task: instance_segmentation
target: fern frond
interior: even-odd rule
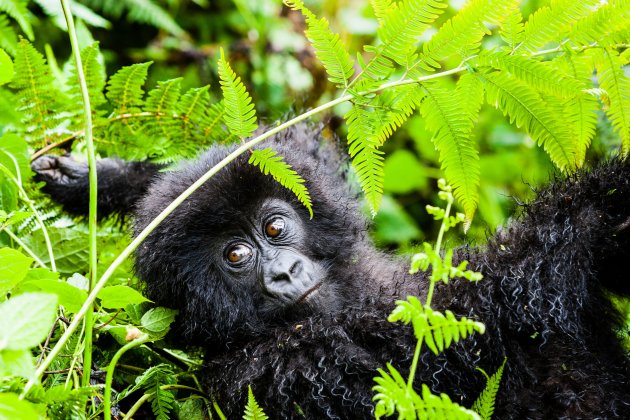
[[[515,123],[517,127],[524,126],[528,133],[538,144],[542,145],[554,163],[563,171],[570,171],[575,169],[577,165],[577,148],[573,139],[568,135],[568,131],[563,126],[563,122],[554,116],[545,105],[544,101],[537,92],[527,85],[503,72],[494,72],[483,75],[478,74],[485,86],[487,102],[502,111],[504,115],[509,115],[511,123]]]
[[[456,15],[444,23],[430,41],[424,44],[420,60],[433,68],[441,68],[439,61],[456,54],[465,57],[477,52],[483,37],[491,33],[484,23],[499,24],[506,18],[510,10],[518,8],[518,0],[470,0]]]
[[[254,396],[250,385],[248,388],[248,398],[243,417],[244,420],[266,420],[270,417],[267,416],[259,405]]]
[[[630,154],[630,79],[624,74],[623,63],[616,51],[607,49],[603,49],[595,55],[595,60],[599,78],[600,87],[607,92],[607,107],[606,112],[613,126],[621,138],[622,142],[622,154],[626,155]]]
[[[169,420],[173,417],[170,414],[173,409],[173,406],[175,401],[175,397],[172,391],[162,389],[158,383],[153,389],[154,392],[150,399],[152,411],[155,416],[156,420]]]
[[[384,18],[392,9],[397,7],[397,3],[390,0],[370,0],[371,5],[375,16],[379,23],[382,24]]]
[[[352,159],[352,163],[373,216],[377,213],[381,203],[383,191],[384,166],[383,152],[378,149],[380,142],[376,135],[376,122],[383,117],[383,109],[370,110],[359,104],[354,104],[344,117],[348,127],[348,133],[347,137],[349,148],[349,154]]]
[[[420,104],[424,96],[424,93],[417,84],[409,84],[387,89],[379,97],[379,102],[382,103],[384,108],[374,114],[375,126],[374,135],[377,141],[378,147],[382,146],[385,142],[413,113]]]
[[[178,121],[174,119],[177,110],[178,100],[180,96],[180,88],[182,77],[165,81],[160,81],[155,88],[148,93],[145,110],[154,114],[154,118],[147,120],[147,128],[151,137],[160,137],[168,139],[182,135],[177,129],[180,125]]]
[[[329,76],[329,80],[334,83],[339,87],[347,88],[349,79],[354,73],[353,62],[341,41],[338,34],[333,33],[329,28],[328,21],[324,18],[319,19],[299,0],[285,0],[285,3],[294,10],[299,10],[305,17],[308,28],[305,33],[310,40],[317,56],[325,68]]]
[[[576,157],[578,166],[581,166],[585,158],[586,151],[596,133],[598,104],[596,99],[590,94],[585,91],[592,87],[592,63],[590,58],[582,55],[577,55],[566,54],[553,61],[553,62],[560,70],[574,78],[579,84],[573,96],[564,101],[564,114],[569,122],[570,136],[575,139],[576,145]]]
[[[497,393],[499,389],[502,376],[507,359],[508,358],[504,358],[504,361],[492,377],[488,377],[486,373],[482,370],[478,368],[485,375],[487,379],[486,387],[484,389],[472,406],[472,410],[479,414],[482,420],[490,420],[494,411],[494,406]]]
[[[467,219],[471,220],[478,202],[479,168],[478,152],[472,141],[470,133],[472,126],[468,117],[472,114],[462,109],[463,104],[455,93],[443,87],[437,81],[433,82],[423,83],[422,87],[426,93],[426,97],[421,108],[421,112],[426,121],[427,127],[434,132],[433,142],[440,155],[441,166],[445,173],[448,183],[453,186],[455,197],[461,202]]]
[[[0,47],[14,57],[18,46],[18,38],[13,28],[12,28],[9,20],[5,14],[0,14]]]
[[[274,150],[270,148],[253,150],[248,163],[259,167],[262,173],[265,175],[271,174],[272,177],[283,186],[293,192],[301,203],[306,207],[312,219],[313,213],[311,198],[305,184],[305,180],[285,162],[283,157],[278,155]]]
[[[380,376],[373,378],[377,384],[372,388],[376,393],[373,399],[376,403],[374,415],[378,419],[384,416],[391,416],[397,413],[399,419],[409,420],[414,419],[457,419],[479,419],[478,415],[474,412],[458,405],[450,400],[446,394],[434,395],[426,385],[422,384],[422,395],[418,395],[415,390],[409,388],[405,380],[393,366],[387,363],[388,372],[382,369],[378,369]]]
[[[443,0],[408,0],[397,3],[397,7],[391,9],[383,18],[377,32],[382,43],[376,47],[365,47],[366,52],[373,52],[375,55],[362,70],[370,77],[376,79],[388,76],[393,68],[393,63],[407,67],[417,59],[416,46],[419,37],[442,13],[447,6]]]
[[[520,55],[510,55],[506,52],[488,52],[490,53],[481,54],[477,61],[482,65],[488,65],[500,70],[505,70],[534,88],[539,91],[551,93],[552,94],[566,97],[572,95],[581,88],[581,85],[572,77],[559,71],[551,65],[538,61],[534,58]]]
[[[630,0],[610,0],[604,3],[602,2],[597,10],[579,21],[574,25],[568,35],[569,41],[577,46],[588,45],[596,41],[600,45],[605,45],[610,42],[609,37],[617,31],[630,27]],[[625,41],[629,40],[626,36]]]
[[[551,41],[556,40],[562,35],[566,33],[578,20],[591,12],[595,6],[599,4],[600,0],[559,0],[552,2],[551,6],[546,6],[539,9],[531,15],[525,24],[523,41],[516,49],[525,49],[533,51],[542,47]]]
[[[99,43],[96,42],[84,48],[81,52],[81,56],[85,80],[88,88],[88,92],[90,99],[90,106],[94,109],[106,102],[103,92],[105,85],[106,75],[99,48]],[[81,89],[79,85],[75,63],[72,60],[69,80],[70,84],[69,92],[71,97],[78,101],[81,101]]]
[[[0,11],[5,13],[16,21],[24,33],[30,41],[34,41],[34,35],[31,23],[32,17],[27,8],[28,1],[23,0],[0,0]]]
[[[139,63],[123,67],[111,76],[107,84],[107,98],[114,107],[116,113],[123,114],[138,111],[144,103],[143,98],[144,92],[142,88],[147,76],[148,69],[152,62]]]
[[[148,0],[136,0],[98,1],[92,0],[93,5],[101,8],[105,14],[119,18],[123,12],[127,11],[127,18],[129,21],[147,24],[163,30],[176,36],[180,36],[184,34],[184,30],[178,25],[168,12],[159,6],[156,2]]]
[[[524,35],[524,29],[523,18],[520,10],[517,6],[507,17],[506,19],[500,27],[501,28],[499,33],[504,42],[508,43],[508,49],[512,52],[522,40]]]
[[[444,314],[434,310],[427,306],[423,306],[417,297],[412,296],[408,296],[406,301],[396,301],[396,307],[388,317],[388,321],[393,322],[401,322],[405,324],[412,323],[415,337],[419,340],[423,340],[434,353],[438,354],[449,347],[454,342],[458,342],[461,338],[465,338],[475,331],[482,334],[485,332],[485,327],[482,323],[462,317],[458,320],[452,312],[447,310]]]
[[[231,137],[223,125],[225,109],[221,101],[211,105],[211,99],[209,93],[209,86],[205,86],[201,88],[192,88],[185,93],[178,102],[177,109],[182,121],[182,129],[185,138],[194,138],[202,144],[208,144],[213,141],[218,140],[224,140]]]
[[[19,102],[19,110],[26,116],[23,122],[27,129],[27,139],[38,148],[48,143],[55,127],[58,125],[57,117],[64,109],[64,95],[57,87],[54,79],[42,55],[25,39],[21,39],[18,46],[18,50],[14,62],[14,76],[10,86],[18,90],[16,94]]]
[[[221,49],[218,67],[220,82],[224,98],[224,104],[226,111],[224,118],[225,123],[233,134],[241,138],[245,138],[258,128],[256,121],[256,114],[252,100],[241,80],[234,72],[231,68],[225,57],[223,49]]]

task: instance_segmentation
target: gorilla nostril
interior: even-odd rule
[[[290,274],[294,276],[297,275],[299,275],[303,267],[303,266],[302,262],[298,260],[292,265],[289,271]]]
[[[285,281],[290,283],[291,279],[289,275],[289,274],[282,272],[284,273],[275,274],[277,275],[273,276],[272,281],[277,282]]]

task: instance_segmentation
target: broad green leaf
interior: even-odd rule
[[[33,357],[30,350],[0,350],[0,376],[18,376],[29,379],[34,374],[34,364]]]
[[[162,307],[157,307],[146,312],[142,317],[141,322],[141,326],[149,332],[153,334],[159,334],[166,333],[170,327],[171,324],[174,320],[178,311]]]
[[[38,420],[46,418],[37,412],[35,405],[27,401],[20,400],[17,394],[11,393],[0,393],[0,418],[9,420]]]
[[[59,304],[63,306],[69,313],[77,313],[87,298],[88,294],[84,291],[66,282],[62,281],[46,279],[40,279],[38,280],[24,281],[19,287],[21,291],[30,292],[38,291],[55,294],[59,300]]]
[[[8,83],[13,77],[13,62],[9,56],[4,50],[0,49],[0,85]]]
[[[13,350],[30,349],[44,340],[52,325],[57,311],[57,297],[51,294],[39,293],[26,293],[14,297],[0,304],[0,350],[7,349]]]
[[[75,227],[67,227],[63,229],[49,229],[49,234],[57,266],[57,269],[60,273],[70,275],[77,272],[88,271],[88,251],[86,245],[87,237],[87,233],[82,231]],[[32,232],[30,236],[23,238],[24,242],[36,253],[45,264],[49,266],[49,256],[41,230],[41,228]]]
[[[123,308],[129,304],[136,304],[147,301],[150,301],[136,290],[130,287],[122,285],[104,287],[98,294],[97,297],[101,299],[101,305],[106,308],[115,308],[113,309]]]
[[[0,251],[0,300],[4,299],[5,295],[25,277],[33,261],[33,259],[22,254],[14,249],[8,248],[2,248]]]

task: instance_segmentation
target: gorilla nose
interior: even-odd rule
[[[284,264],[280,263],[272,275],[272,281],[277,282],[285,281],[288,282],[292,282],[296,277],[300,275],[303,270],[303,264],[299,259],[291,264]]]

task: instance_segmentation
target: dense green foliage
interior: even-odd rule
[[[430,214],[443,221],[436,248],[427,244],[412,259],[412,270],[432,268],[431,285],[455,277],[480,280],[464,266],[452,267],[449,250],[441,256],[443,231],[464,220],[468,228],[477,209],[483,223],[471,225],[472,235],[481,237],[487,224],[494,227],[506,217],[506,196],[529,188],[521,181],[522,171],[531,170],[526,181],[537,182],[551,171],[547,158],[561,171],[570,172],[586,164],[588,156],[630,151],[630,80],[625,72],[630,56],[630,3],[626,0],[540,1],[470,0],[458,10],[444,0],[372,0],[369,4],[287,1],[285,8],[277,2],[157,0],[65,1],[75,17],[84,84],[90,100],[94,144],[98,155],[169,163],[192,157],[209,144],[241,142],[252,163],[290,189],[316,218],[304,180],[273,149],[251,149],[268,135],[302,119],[323,114],[346,123],[340,130],[368,207],[376,222],[375,237],[380,244],[406,247],[436,226],[421,211],[437,192],[427,180],[445,176],[465,216],[451,217],[444,209],[430,208]],[[109,403],[128,417],[142,409],[160,418],[221,417],[220,404],[205,394],[194,374],[201,360],[196,352],[170,349],[163,339],[176,315],[171,309],[154,307],[144,298],[127,258],[135,248],[116,219],[102,222],[96,231],[98,255],[88,255],[88,231],[98,227],[68,217],[42,195],[31,178],[30,159],[65,149],[80,158],[87,156],[86,129],[79,72],[72,56],[61,1],[0,0],[0,418],[91,418],[110,415]],[[390,365],[377,380],[377,416],[399,412],[405,419],[423,415],[476,416],[443,396],[432,395],[426,386],[413,388]],[[483,332],[482,324],[430,309],[431,294],[423,305],[412,298],[399,304],[390,320],[412,323],[418,341],[437,353],[473,331]],[[502,370],[501,366],[473,408],[482,418],[490,417]],[[249,141],[258,128],[288,114],[296,117]],[[266,418],[251,393],[245,417]],[[94,385],[81,383],[80,377],[91,371]],[[94,329],[81,321],[91,311]],[[93,355],[92,369],[84,369],[83,361]]]

